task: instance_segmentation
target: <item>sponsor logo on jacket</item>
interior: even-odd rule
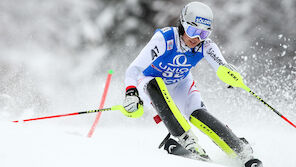
[[[167,43],[167,50],[172,50],[173,49],[173,45],[174,43],[173,42],[175,41],[171,40],[168,40]]]
[[[216,55],[215,51],[211,48],[208,50],[207,49],[207,54],[211,55],[209,56],[212,57],[214,61],[218,63],[220,65],[224,65],[223,61]]]
[[[173,60],[173,63],[167,63],[170,65],[176,67],[187,67],[192,65],[190,64],[185,64],[187,63],[187,59],[185,55],[184,54],[180,54],[176,56],[175,56]]]
[[[187,64],[187,59],[185,55],[183,54],[178,54],[180,55],[176,55],[173,60],[172,63],[167,63],[167,65],[166,65],[161,62],[159,64],[160,69],[162,69],[163,70],[162,75],[166,84],[170,84],[175,83],[185,78],[186,76],[185,74],[189,71],[192,66],[191,64]]]

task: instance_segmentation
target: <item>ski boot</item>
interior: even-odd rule
[[[160,148],[163,144],[164,142],[164,149],[170,154],[178,155],[181,156],[193,159],[201,160],[206,161],[210,161],[210,159],[203,148],[197,143],[198,141],[197,137],[189,130],[178,138],[179,141],[178,142],[175,140],[171,138],[169,138],[169,135],[166,137],[160,146]]]
[[[191,130],[189,130],[179,137],[178,137],[180,145],[182,146],[187,150],[188,150],[194,154],[192,155],[196,155],[196,158],[204,160],[209,160],[209,156],[207,155],[205,151],[198,143],[198,139],[193,133]]]
[[[240,153],[240,155],[241,159],[245,162],[244,165],[246,167],[263,167],[263,165],[261,161],[260,160],[253,157],[253,150],[249,144],[249,142],[244,138],[238,138],[245,144],[243,152]]]
[[[245,163],[245,167],[263,167],[263,165],[261,161],[257,159],[252,159],[250,160]]]

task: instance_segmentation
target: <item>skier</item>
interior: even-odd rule
[[[229,68],[233,69],[231,65],[226,62],[221,53],[218,47],[209,37],[212,31],[213,17],[212,10],[205,4],[198,2],[191,2],[182,9],[177,27],[166,27],[161,29],[157,29],[152,38],[139,54],[135,60],[131,63],[126,72],[125,82],[126,88],[125,98],[123,105],[126,111],[130,113],[137,113],[139,106],[152,104],[171,135],[179,141],[176,141],[168,135],[165,141],[165,149],[172,154],[180,154],[180,149],[174,149],[176,145],[180,145],[186,151],[190,152],[190,154],[199,159],[208,161],[210,159],[203,148],[198,143],[198,139],[192,131],[188,121],[207,135],[225,152],[229,155],[237,158],[247,167],[263,165],[260,160],[253,158],[252,149],[244,138],[238,138],[227,126],[223,124],[210,114],[203,102],[200,93],[195,86],[190,70],[204,57],[215,71],[221,66],[225,66]],[[169,146],[174,143],[174,147]]]

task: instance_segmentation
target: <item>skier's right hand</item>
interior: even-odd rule
[[[139,106],[139,105],[143,105],[143,102],[139,96],[138,91],[136,87],[131,87],[127,89],[125,95],[126,95],[125,99],[123,103],[123,106],[127,112],[136,112],[138,110]]]

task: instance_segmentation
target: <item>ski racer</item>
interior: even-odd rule
[[[231,67],[224,58],[215,42],[209,39],[212,30],[213,18],[212,10],[206,5],[200,2],[191,2],[184,7],[181,12],[179,22],[177,27],[167,27],[157,30],[151,39],[139,54],[135,60],[131,63],[126,71],[125,81],[126,91],[123,106],[128,113],[136,113],[141,105],[152,105],[165,125],[171,135],[179,141],[171,139],[165,141],[167,146],[171,142],[175,142],[187,150],[193,155],[199,159],[208,161],[210,159],[206,152],[198,143],[198,139],[193,132],[188,121],[207,135],[227,154],[240,160],[245,167],[262,166],[261,160],[253,158],[252,149],[244,138],[239,138],[226,126],[209,113],[202,100],[200,92],[197,89],[190,70],[204,57],[215,71],[221,66]],[[174,154],[173,148],[166,146],[168,153]]]

